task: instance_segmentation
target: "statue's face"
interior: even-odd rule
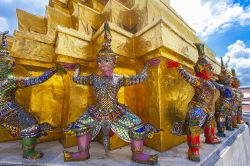
[[[214,69],[210,63],[209,63],[207,64],[206,64],[202,67],[204,67],[204,70],[205,72],[214,73]]]
[[[206,72],[205,72],[208,79],[209,80],[213,78],[214,74],[214,72],[208,71]]]
[[[199,68],[201,72],[200,73],[196,73],[197,76],[203,78],[203,79],[208,80],[212,79],[214,75],[214,70],[211,64],[209,63],[207,64],[202,65],[204,66],[199,65]]]
[[[97,60],[98,67],[101,72],[106,72],[113,71],[113,70],[115,67],[116,61],[116,57],[112,56],[109,56],[105,57],[98,57]]]
[[[220,82],[225,85],[232,85],[232,81],[233,81],[231,76],[229,75],[219,78]]]
[[[233,88],[239,88],[240,86],[240,81],[237,79],[233,79],[233,80],[231,84]]]

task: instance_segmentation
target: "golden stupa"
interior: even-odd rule
[[[97,53],[101,47],[101,43],[103,39],[103,23],[108,19],[113,39],[112,48],[119,57],[115,73],[132,75],[138,73],[142,70],[143,64],[147,59],[158,57],[162,60],[160,66],[151,70],[147,81],[140,85],[122,88],[119,93],[119,101],[127,105],[146,123],[151,123],[164,131],[152,138],[147,140],[145,144],[159,151],[164,151],[185,141],[185,137],[172,136],[170,132],[174,121],[184,120],[187,109],[187,106],[193,95],[193,88],[182,79],[176,70],[166,68],[167,58],[180,62],[191,72],[193,72],[193,66],[199,56],[193,42],[201,42],[197,37],[193,29],[189,27],[170,5],[168,0],[50,0],[46,10],[45,17],[36,16],[21,10],[17,9],[18,25],[18,30],[14,32],[11,50],[11,54],[16,60],[17,66],[15,72],[17,76],[37,76],[58,62],[79,63],[83,66],[82,74],[98,73],[95,58]],[[40,122],[48,122],[61,128],[74,121],[84,112],[86,107],[94,102],[91,87],[76,85],[72,80],[72,71],[65,74],[57,74],[43,84],[22,90],[17,91],[17,100],[37,117]],[[56,131],[40,139],[40,141],[60,140],[65,147],[76,145],[76,138],[63,134],[59,131]],[[114,149],[127,144],[114,135],[111,138],[110,148]],[[218,74],[220,69],[211,50],[206,47],[205,51]],[[14,140],[4,129],[0,127],[0,141]]]

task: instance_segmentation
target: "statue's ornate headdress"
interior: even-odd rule
[[[232,80],[233,78],[232,85],[234,88],[238,88],[240,85],[240,81],[237,77],[236,74],[235,69],[231,69],[232,75]]]
[[[8,56],[9,54],[7,42],[7,34],[10,32],[6,31],[1,34],[2,36],[2,40],[0,48],[0,58],[4,58]]]
[[[229,58],[225,66],[225,63],[224,65],[223,59],[221,56],[221,72],[219,76],[219,82],[224,83],[229,83],[232,77],[232,76],[229,70],[228,69],[228,64],[230,60],[230,56]]]
[[[97,56],[97,58],[111,56],[116,56],[116,55],[111,48],[111,44],[112,38],[110,31],[110,28],[108,23],[107,20],[104,24],[104,41],[102,43],[102,48],[99,52]]]
[[[212,67],[210,63],[206,60],[206,56],[204,50],[204,44],[200,43],[192,43],[196,46],[198,53],[198,59],[194,67],[194,69],[196,73],[196,74],[201,73],[205,71],[212,71]]]

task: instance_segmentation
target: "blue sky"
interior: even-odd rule
[[[213,50],[216,55],[218,60],[221,57],[223,57],[225,62],[228,58],[229,55],[231,59],[229,67],[235,68],[238,76],[240,78],[242,86],[250,86],[250,0],[170,0],[171,5],[196,32],[199,37]]]
[[[232,59],[228,66],[235,68],[242,83],[242,86],[250,86],[250,15],[250,0],[170,0],[170,4],[197,33],[197,36],[203,40],[215,53],[217,57],[224,57],[225,61],[229,55]],[[0,0],[0,32],[8,28],[12,33],[17,27],[17,23],[15,10],[18,8],[43,17],[45,12],[45,7],[48,3],[48,0]]]
[[[38,15],[44,16],[45,14],[45,6],[48,4],[49,0],[0,0],[0,31],[6,30],[7,29],[11,31],[9,32],[13,32],[15,28],[16,29],[17,29],[17,25],[16,8],[23,9],[21,10],[27,11],[33,14]]]

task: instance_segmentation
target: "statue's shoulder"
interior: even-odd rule
[[[118,83],[119,82],[123,80],[124,76],[119,74],[114,74],[113,77],[114,82]]]
[[[124,75],[119,74],[115,74],[114,73],[113,78],[120,79],[124,77]]]

